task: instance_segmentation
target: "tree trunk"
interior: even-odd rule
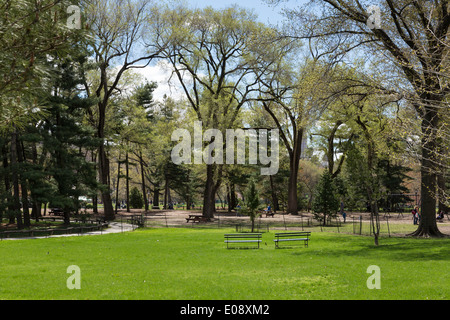
[[[155,187],[154,189],[153,200],[153,209],[159,209],[159,191],[160,191],[159,189]]]
[[[232,181],[230,188],[230,195],[231,209],[235,209],[237,207],[238,203],[236,196],[235,184]]]
[[[164,196],[164,200],[163,209],[167,210],[168,208],[168,198],[169,190],[168,175],[166,171],[165,175],[165,179]]]
[[[20,177],[21,195],[23,212],[24,226],[26,227],[30,227],[31,225],[28,196],[28,188],[27,181],[25,177],[24,178],[22,173],[18,176]],[[25,159],[23,153],[23,146],[20,140],[18,138],[17,140],[17,151],[18,161],[19,163],[23,163]],[[22,170],[19,171],[22,172]]]
[[[93,206],[93,213],[97,214],[98,212],[98,196],[97,192],[92,196]],[[96,155],[94,151],[92,151],[91,158],[92,161],[95,165],[95,170],[97,170],[98,169],[96,164],[97,162]]]
[[[293,214],[298,215],[298,204],[297,187],[297,183],[299,167],[299,163],[301,155],[301,147],[303,136],[303,129],[297,130],[296,136],[294,140],[294,145],[291,153],[290,154],[290,174],[288,182],[288,199],[287,214]]]
[[[9,211],[13,210],[13,208],[10,201],[11,201],[10,186],[10,173],[8,169],[9,165],[8,164],[8,151],[7,142],[5,138],[2,148],[3,160],[4,180],[5,190],[7,197],[7,207]],[[9,220],[10,225],[15,223],[15,216],[10,215]]]
[[[17,132],[15,128],[12,134],[11,145],[11,161],[10,159],[11,166],[12,178],[14,194],[13,197],[13,209],[16,217],[18,230],[23,229],[23,225],[22,214],[20,208],[19,183],[18,179],[17,166]]]
[[[147,211],[149,210],[149,206],[146,192],[145,179],[144,168],[144,164],[142,156],[142,152],[141,150],[139,155],[140,163],[141,175],[142,187],[142,191],[144,199],[145,211]]]
[[[119,153],[118,164],[117,171],[118,171],[117,175],[116,192],[116,199],[115,210],[115,214],[117,214],[119,205],[119,192],[120,180],[121,166],[120,155]]]
[[[107,221],[111,221],[115,219],[114,210],[112,205],[112,201],[110,191],[110,187],[108,183],[109,169],[109,163],[105,149],[102,143],[99,149],[99,166],[100,182],[104,185],[104,189],[102,191],[102,198],[104,210],[104,216]]]
[[[125,163],[126,167],[126,198],[127,208],[127,212],[130,212],[130,207],[129,198],[130,194],[129,185],[129,160],[128,149],[126,152],[126,159]]]
[[[269,177],[271,189],[272,204],[273,212],[279,211],[279,204],[278,199],[274,186],[273,180],[273,176],[271,174]]]
[[[213,218],[215,211],[215,196],[218,189],[221,183],[221,168],[216,165],[212,164],[210,165],[206,165],[207,172],[207,176],[204,193],[203,209],[202,212],[203,216],[209,218]],[[214,182],[215,174],[217,172],[217,183]]]
[[[436,145],[436,133],[438,122],[438,116],[436,111],[432,108],[426,108],[426,113],[423,118],[422,125],[422,132],[423,136],[422,141],[421,177],[421,211],[418,229],[409,235],[420,237],[440,237],[445,236],[439,231],[436,220],[436,193],[437,181],[435,155]]]

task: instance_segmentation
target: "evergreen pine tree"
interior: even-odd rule
[[[137,187],[133,187],[131,191],[130,198],[130,207],[134,209],[142,209],[144,203],[142,194]]]
[[[315,218],[319,221],[323,221],[324,227],[326,224],[327,217],[331,217],[335,216],[338,210],[340,204],[335,185],[330,173],[326,170],[322,175],[320,180],[316,188],[316,193],[314,198],[312,207],[314,214]]]

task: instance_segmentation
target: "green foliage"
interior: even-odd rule
[[[144,203],[143,197],[142,194],[137,187],[133,187],[130,194],[130,207],[134,209],[140,209],[143,207]]]
[[[312,210],[313,208],[315,218],[319,221],[322,221],[325,226],[327,217],[334,216],[339,209],[339,199],[337,195],[337,189],[329,171],[325,171],[322,175],[320,180],[317,186],[316,191],[315,197],[313,201]]]
[[[251,230],[253,233],[254,229],[254,223],[259,214],[258,209],[260,204],[259,193],[257,189],[255,180],[254,179],[250,179],[246,189],[244,193],[244,205],[241,211],[244,214],[248,215],[250,218],[252,224],[252,228]]]

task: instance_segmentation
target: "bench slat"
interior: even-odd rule
[[[225,240],[225,243],[251,243],[262,242],[262,240]]]
[[[261,240],[262,234],[260,233],[246,233],[242,234],[225,234],[224,236],[226,240],[223,242],[227,243],[227,248],[229,248],[228,245],[230,243],[258,243],[258,249],[260,245],[259,244],[263,241]]]
[[[291,239],[277,239],[273,240],[276,242],[281,241],[307,241],[310,239],[308,238],[295,238]]]

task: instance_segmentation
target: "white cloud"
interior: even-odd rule
[[[141,74],[144,78],[150,82],[157,82],[158,86],[154,93],[154,99],[157,100],[162,101],[164,94],[175,99],[180,99],[184,94],[175,75],[170,79],[172,72],[171,66],[166,61],[161,61],[156,64],[142,68],[135,69],[135,71]]]

